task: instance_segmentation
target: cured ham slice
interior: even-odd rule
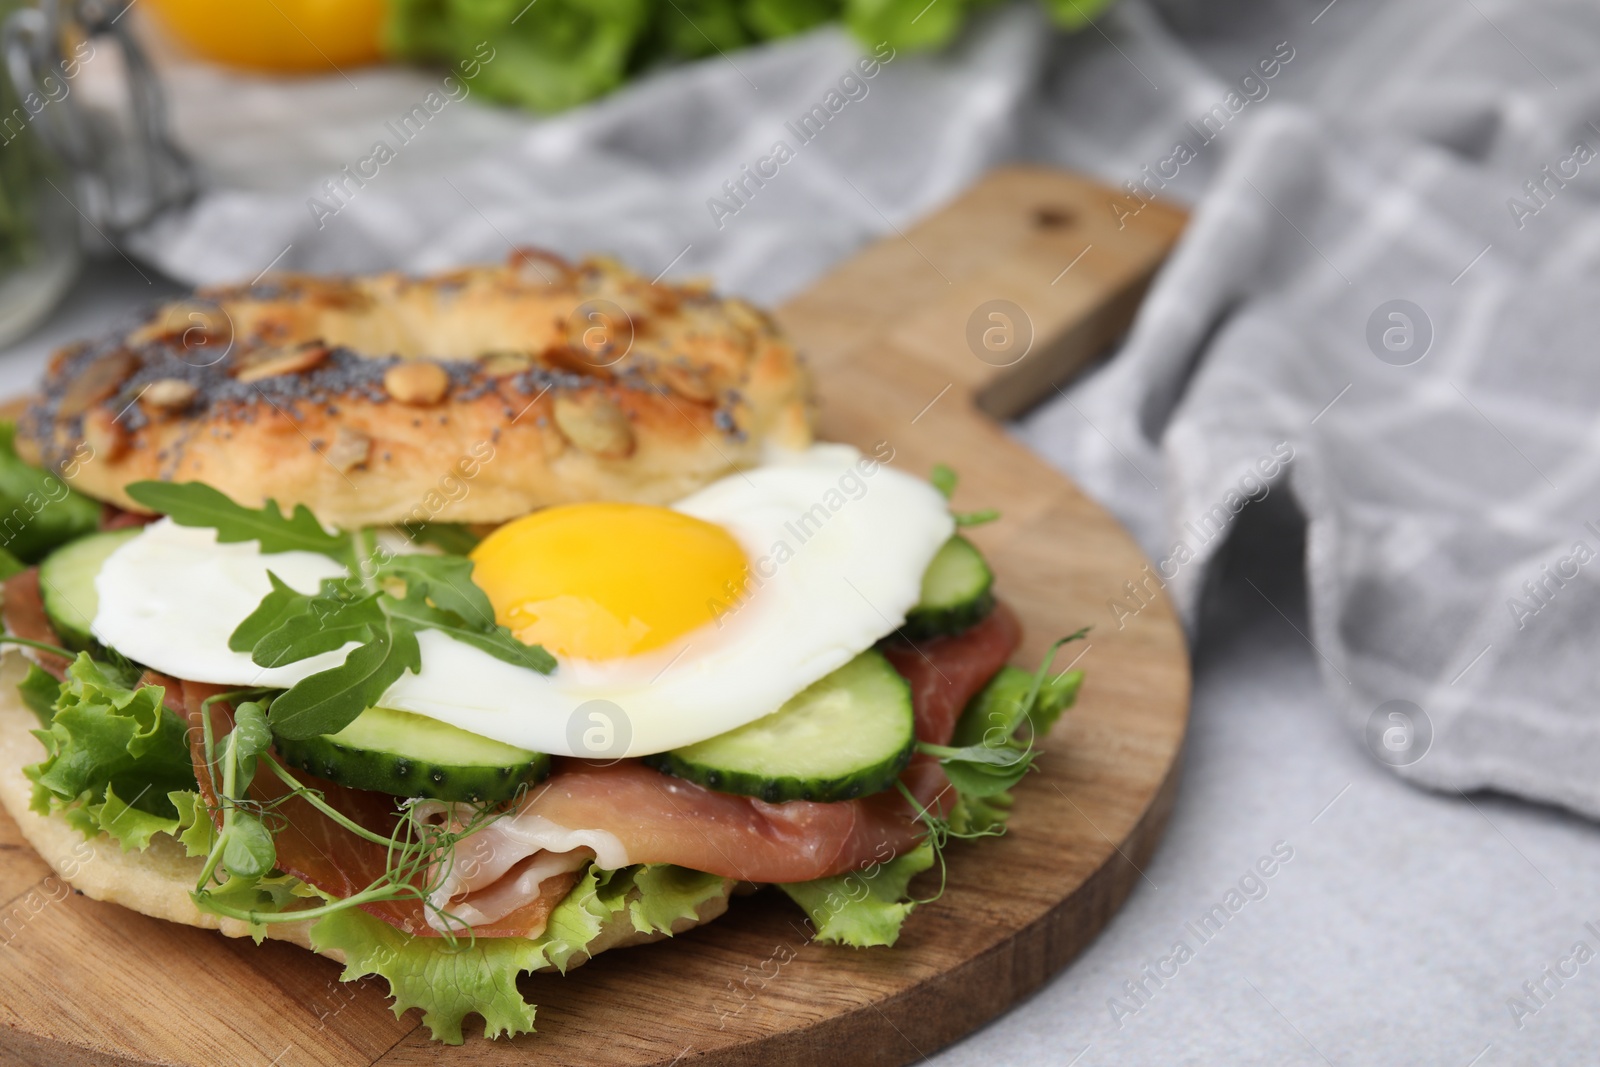
[[[453,912],[467,908],[487,918],[519,897],[508,890],[506,875],[529,862],[547,862],[550,855],[593,855],[600,867],[615,868],[637,863],[668,863],[750,882],[798,882],[840,874],[886,860],[915,844],[922,834],[916,810],[897,789],[853,801],[768,803],[755,798],[714,792],[688,781],[663,775],[633,760],[609,764],[563,759],[550,779],[530,794],[517,811],[491,823],[459,845],[455,864],[444,879],[438,899]],[[886,649],[892,663],[911,683],[919,740],[947,743],[963,706],[1006,661],[1019,643],[1021,630],[1013,614],[1002,605],[983,622],[960,635]],[[901,778],[920,806],[943,812],[953,800],[938,761],[918,754]]]
[[[3,584],[3,604],[0,608],[0,618],[7,633],[20,638],[60,647],[62,642],[44,610],[38,572],[37,568],[29,568],[5,580]],[[23,654],[59,680],[64,679],[69,661],[57,655],[26,647]]]
[[[386,847],[362,838],[324,815],[303,798],[288,795],[293,791],[268,768],[260,767],[249,792],[252,800],[271,804],[285,823],[276,832],[277,866],[300,880],[334,896],[347,898],[373,885],[385,875],[389,858]],[[577,872],[555,871],[493,920],[473,929],[477,936],[538,936],[544,930],[551,912],[577,882]],[[363,828],[386,837],[393,834],[400,818],[397,798],[385,794],[349,788],[294,770],[294,777],[309,788],[318,790],[329,805]],[[229,687],[164,679],[151,680],[175,685],[191,725],[191,752],[201,793],[219,829],[223,820],[203,750],[201,702]],[[412,936],[439,936],[421,896],[428,888],[417,879],[417,895],[363,904],[363,910]],[[213,735],[221,739],[232,727],[231,709],[221,700],[211,708]]]
[[[102,503],[98,524],[100,530],[109,531],[141,527],[155,522],[161,516],[131,512],[110,503]]]

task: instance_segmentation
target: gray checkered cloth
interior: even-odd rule
[[[732,216],[707,204],[854,68],[860,49],[834,30],[656,75],[594,107],[544,122],[453,100],[374,177],[333,201],[323,181],[370,155],[392,120],[437,86],[438,76],[387,69],[290,84],[188,67],[171,75],[179,136],[206,165],[209,192],[135,242],[143,256],[191,282],[253,277],[264,268],[420,270],[503,255],[508,242],[534,242],[574,254],[604,247],[648,271],[712,272],[722,285],[765,300],[789,294],[861,244],[934,208],[994,163],[1021,155],[1063,163],[1199,204],[1190,232],[1148,299],[1129,343],[1106,368],[1020,430],[1130,524],[1156,563],[1145,587],[1164,583],[1193,621],[1206,571],[1249,498],[1288,493],[1308,519],[1309,641],[1360,742],[1412,779],[1441,789],[1497,788],[1600,816],[1599,659],[1591,649],[1600,612],[1600,553],[1596,261],[1600,254],[1600,68],[1600,12],[1581,0],[1432,0],[1200,3],[1124,1],[1094,31],[1066,39],[1047,34],[1031,4],[989,11],[961,45],[936,57],[897,56]],[[1107,606],[1103,626],[1138,608],[1138,597]]]
[[[1592,62],[1600,21],[1592,6],[1466,4],[1419,18],[1420,5],[1379,17],[1364,64],[1374,83],[1330,77],[1320,96],[1347,102],[1344,112],[1283,105],[1247,116],[1121,354],[1065,406],[1038,419],[1033,443],[1065,457],[1089,492],[1120,505],[1191,623],[1223,527],[1249,498],[1288,492],[1306,518],[1311,645],[1353,732],[1412,781],[1447,790],[1494,788],[1600,815],[1600,364],[1595,357],[1600,276],[1600,83]],[[1112,621],[1139,607],[1133,595],[1106,608]],[[1266,479],[1287,451],[1294,456],[1274,485]]]

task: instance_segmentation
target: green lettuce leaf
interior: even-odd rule
[[[320,919],[310,932],[316,950],[341,949],[347,962],[340,979],[349,983],[374,974],[388,981],[396,1017],[411,1008],[419,1008],[434,1039],[450,1044],[463,1044],[462,1023],[467,1014],[476,1013],[484,1019],[486,1038],[532,1032],[536,1007],[523,1000],[515,985],[519,974],[545,965],[544,946],[536,939],[484,939],[452,945],[439,938],[413,938],[360,910],[351,907]]]
[[[204,857],[207,853],[214,830],[198,791],[173,791],[166,796],[177,814],[169,818],[126,804],[109,785],[102,803],[87,802],[66,808],[61,813],[69,823],[89,837],[103,832],[118,842],[124,852],[146,850],[156,834],[168,834],[183,844],[189,857]]]
[[[19,695],[26,706],[35,713],[43,727],[48,728],[54,715],[54,705],[60,690],[60,683],[50,674],[35,664],[30,664],[28,672],[18,687]]]
[[[107,784],[103,801],[96,803],[89,800],[68,807],[62,812],[68,822],[89,838],[103,831],[117,840],[124,852],[147,849],[152,838],[159,833],[177,835],[181,824],[180,816],[165,817],[128,804],[116,795],[114,786]]]
[[[1110,6],[1112,0],[1045,0],[1045,7],[1058,25],[1069,30],[1078,30],[1090,24],[1093,19]]]
[[[1029,700],[1036,674],[1006,665],[970,701],[957,724],[950,743],[956,751],[974,755],[987,751],[998,753],[1016,752],[1014,738],[1025,724],[1034,741],[1043,737],[1075,702],[1085,676],[1080,669],[1043,677],[1031,704]],[[1009,788],[1028,766],[1027,761],[987,768],[981,761],[965,762],[953,758],[945,767],[956,789],[957,801],[947,816],[951,832],[962,838],[994,833],[1004,829],[1013,801]],[[986,781],[985,769],[993,772]],[[1008,767],[1019,773],[1007,774]]]
[[[629,883],[638,893],[629,894],[629,911],[634,928],[638,933],[669,932],[676,921],[694,919],[700,905],[722,891],[726,881],[722,877],[667,864],[640,866],[628,869]]]
[[[988,796],[980,797],[962,794],[958,790],[956,803],[949,812],[948,819],[952,835],[963,838],[986,836],[1003,831],[1015,800],[1010,791],[1001,791]]]
[[[385,48],[399,58],[452,63],[455,76],[472,92],[539,111],[556,111],[580,104],[620,85],[629,74],[633,57],[646,35],[655,6],[648,0],[541,0],[531,5],[524,0],[390,0],[385,31]]]
[[[688,59],[734,51],[752,42],[752,36],[741,21],[738,3],[734,0],[673,0],[673,4],[662,4],[657,7],[653,32],[656,38],[652,43],[663,55]]]
[[[1035,736],[1042,736],[1050,730],[1063,712],[1074,704],[1084,677],[1082,670],[1067,671],[1045,678],[1032,705],[1027,704],[1035,673],[1009,665],[1002,668],[969,702],[955,728],[949,745],[959,747],[999,743],[999,739],[1011,737],[1024,721],[1028,722]]]
[[[662,64],[705,56],[736,63],[738,50],[761,41],[785,37],[840,18],[866,48],[934,49],[950,43],[975,12],[996,0],[591,0],[388,0],[382,47],[393,58],[450,65],[449,100],[473,93],[545,113],[585,103]],[[1057,24],[1068,29],[1083,29],[1111,0],[1041,0]],[[436,92],[439,108],[449,101]]]
[[[13,444],[15,428],[13,423],[4,420],[0,425],[0,543],[6,556],[0,563],[8,568],[19,561],[36,562],[56,546],[97,529],[100,513],[99,503],[70,489],[65,478],[29,465],[17,456]]]
[[[190,858],[204,858],[209,854],[215,839],[215,826],[198,792],[175,792],[168,795],[178,814],[178,829],[171,834],[185,847],[186,853]]]
[[[802,32],[838,17],[843,8],[843,0],[744,0],[741,9],[742,18],[758,38],[779,38]]]
[[[71,822],[88,835],[104,830],[121,840],[125,847],[146,848],[153,833],[177,830],[179,812],[169,794],[195,791],[197,787],[188,748],[185,723],[163,704],[163,687],[140,685],[130,671],[94,661],[84,652],[69,666],[66,680],[61,684],[48,727],[34,732],[46,748],[47,758],[24,770],[33,785],[32,809],[40,813],[65,812]]]
[[[969,13],[969,0],[845,0],[845,22],[859,41],[871,44],[886,42],[896,49],[921,50],[941,47],[952,40]]]
[[[917,875],[933,866],[935,853],[932,843],[926,840],[917,847],[885,863],[877,863],[861,871],[800,883],[780,884],[780,888],[806,912],[816,929],[815,941],[859,947],[888,946],[895,944],[904,921],[917,904],[907,896],[909,883]]]
[[[618,871],[603,871],[590,866],[571,893],[553,911],[545,933],[538,938],[413,938],[354,907],[321,918],[310,932],[315,949],[338,948],[348,960],[340,979],[351,982],[373,974],[388,981],[397,1017],[410,1008],[419,1008],[434,1038],[449,1044],[463,1043],[463,1020],[471,1013],[483,1018],[486,1038],[533,1032],[536,1009],[516,989],[519,975],[551,965],[564,972],[574,957],[584,952],[612,919],[625,910],[636,931],[670,933],[672,920],[693,915],[701,903],[724,892],[724,878],[666,866],[633,867]]]

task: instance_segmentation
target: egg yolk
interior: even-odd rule
[[[737,541],[721,527],[666,508],[625,503],[587,503],[552,507],[505,524],[485,538],[472,553],[474,582],[485,591],[500,621],[525,643],[541,645],[558,657],[605,660],[647,652],[663,646],[713,620],[743,588],[748,571],[746,556]]]

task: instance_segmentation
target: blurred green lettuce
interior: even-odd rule
[[[995,0],[391,0],[385,34],[385,49],[397,59],[451,65],[484,96],[544,113],[563,110],[608,93],[645,68],[729,52],[840,20],[867,46],[910,51],[936,49],[951,42],[973,12]],[[1081,29],[1113,0],[1041,0],[1055,22],[1066,29]]]

